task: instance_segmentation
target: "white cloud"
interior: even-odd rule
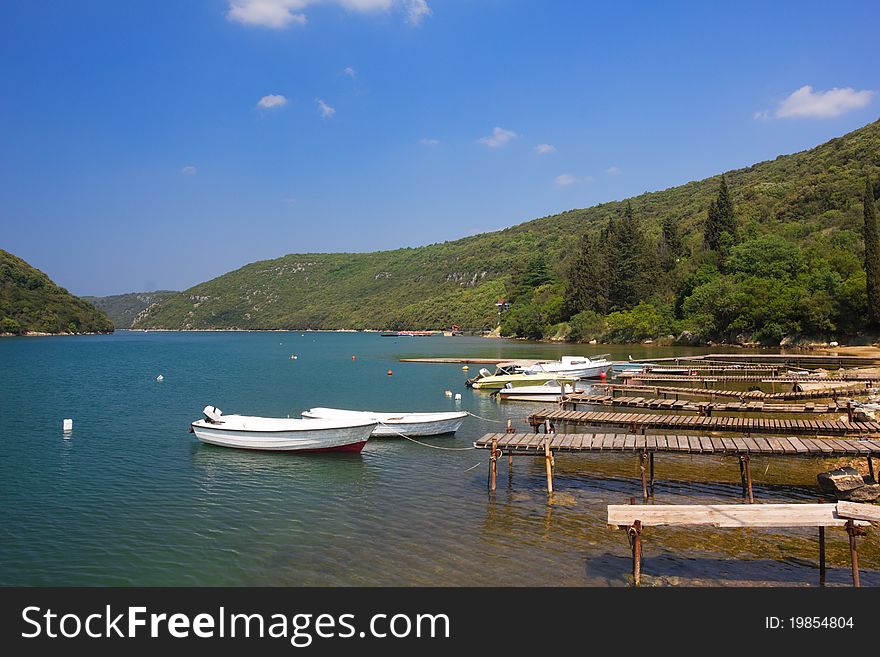
[[[415,26],[419,26],[426,17],[432,14],[432,10],[428,5],[426,0],[403,0],[403,7],[406,17],[408,23]]]
[[[621,173],[621,169],[617,166],[613,165],[608,168],[607,168],[605,172],[610,175],[617,175]]]
[[[568,173],[557,176],[554,180],[554,182],[557,187],[564,187],[591,182],[593,180],[591,176],[586,176],[578,177]]]
[[[515,132],[498,127],[495,127],[492,135],[480,138],[477,141],[491,148],[497,148],[503,146],[518,136]]]
[[[335,114],[336,110],[332,107],[327,104],[320,98],[316,98],[316,103],[322,118],[331,118]]]
[[[275,29],[283,29],[292,24],[306,25],[308,19],[304,11],[309,6],[319,4],[334,4],[346,10],[362,13],[387,12],[396,6],[404,13],[405,20],[412,25],[419,26],[424,18],[432,13],[426,0],[228,0],[229,8],[226,15],[228,20],[251,26],[257,26]]]
[[[282,95],[269,94],[269,95],[264,96],[258,101],[257,106],[262,109],[270,109],[284,106],[288,101],[286,97]]]
[[[198,170],[196,166],[191,165],[187,165],[182,168],[180,172],[184,175],[191,176],[197,174]]]
[[[557,149],[552,145],[543,143],[535,146],[535,152],[539,155],[551,154],[557,152]]]
[[[352,78],[356,78],[357,74],[356,70],[353,67],[349,66],[350,67],[347,67],[343,70],[344,74]]]
[[[812,86],[806,84],[792,93],[778,104],[777,108],[773,111],[766,110],[755,112],[753,118],[757,120],[766,120],[770,118],[833,118],[852,110],[861,108],[868,105],[876,92],[869,90],[856,91],[852,88],[835,88],[825,91],[814,91]]]
[[[432,138],[421,138],[420,141],[421,144],[429,146],[434,146],[439,144],[439,140]]]
[[[294,12],[304,9],[309,0],[229,0],[229,8],[226,15],[228,20],[247,25],[266,27],[274,29],[282,29],[293,23],[304,25],[307,21],[306,14]]]

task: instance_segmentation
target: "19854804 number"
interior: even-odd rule
[[[773,616],[765,617],[765,628],[772,629],[852,629],[854,625],[853,617],[796,616],[785,619]]]

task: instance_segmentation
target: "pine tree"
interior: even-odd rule
[[[650,296],[656,284],[658,269],[656,250],[648,241],[632,208],[628,202],[621,219],[611,219],[605,233],[605,243],[608,261],[609,277],[609,306],[611,310],[621,310],[630,309]]]
[[[704,240],[708,249],[718,251],[736,242],[737,228],[733,206],[726,181],[726,177],[722,174],[718,195],[716,199],[710,203],[704,230]],[[725,238],[724,233],[729,235]]]
[[[677,220],[670,216],[666,216],[663,221],[660,241],[658,245],[658,252],[661,266],[665,271],[669,271],[674,268],[678,257],[681,255],[683,247],[682,241]]]
[[[588,236],[584,236],[577,254],[571,262],[566,275],[565,308],[565,314],[569,317],[585,310],[591,310],[603,314],[608,311],[608,261],[607,254],[597,239]]]
[[[880,234],[878,230],[876,207],[872,185],[869,178],[866,178],[865,192],[863,200],[864,208],[864,228],[865,262],[868,308],[868,321],[875,326],[880,326]]]

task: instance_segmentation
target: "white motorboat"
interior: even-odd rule
[[[377,425],[377,421],[364,418],[322,420],[291,418],[273,418],[237,415],[223,415],[217,407],[207,406],[203,412],[205,417],[192,423],[190,429],[200,441],[220,446],[251,450],[316,452],[329,451],[360,452]]]
[[[513,387],[507,387],[499,389],[496,394],[503,400],[508,401],[527,401],[550,402],[558,402],[563,394],[575,391],[575,383],[563,380],[562,382],[554,379],[547,382],[541,385]]]
[[[598,378],[612,370],[613,363],[607,359],[608,353],[594,356],[562,356],[559,361],[545,361],[539,362],[525,369],[523,373],[532,374],[544,374],[549,373],[562,377],[578,379],[585,378]]]
[[[402,434],[408,436],[427,436],[456,433],[469,413],[461,412],[393,413],[388,412],[358,411],[319,407],[302,412],[302,417],[329,420],[359,420],[378,422],[371,435],[378,437],[390,437]]]

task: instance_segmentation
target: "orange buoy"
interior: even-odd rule
[[[600,372],[600,379],[606,379],[606,372],[602,371],[604,372]]]
[[[393,375],[393,371],[389,369],[387,372],[388,377]]]

